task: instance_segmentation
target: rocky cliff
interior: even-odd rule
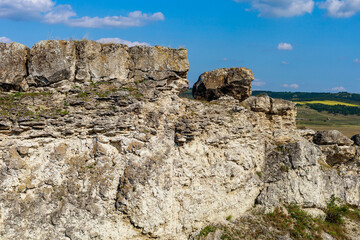
[[[224,69],[204,74],[197,85],[209,86],[206,79],[223,79],[217,87],[203,88],[195,93],[199,100],[182,99],[177,94],[188,87],[186,76],[189,67],[186,50],[138,46],[129,48],[119,44],[102,44],[90,41],[41,41],[30,49],[18,43],[0,44],[0,105],[0,239],[187,239],[196,237],[201,230],[210,223],[222,223],[227,216],[240,217],[259,203],[267,212],[282,203],[295,203],[306,208],[322,208],[333,194],[347,204],[360,206],[359,146],[337,132],[316,133],[310,130],[298,130],[295,123],[296,109],[293,103],[264,96],[250,97],[252,74],[248,69]]]

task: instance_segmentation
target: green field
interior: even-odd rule
[[[335,105],[339,105],[350,106],[359,107],[359,105],[355,104],[348,103],[344,102],[328,100],[315,100],[313,101],[294,101],[295,103],[304,105],[307,104],[316,104],[333,105],[331,106]]]
[[[312,129],[317,131],[324,130],[330,130],[335,129],[340,131],[347,136],[350,137],[356,134],[360,134],[360,116],[352,115],[332,114],[325,112],[319,112],[308,107],[309,106],[299,105],[297,107],[298,114],[297,117],[297,125],[299,129],[304,127]]]

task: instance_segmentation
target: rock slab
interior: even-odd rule
[[[17,43],[0,43],[0,89],[7,90],[18,90],[23,87],[25,83],[25,79],[27,75],[27,62],[29,58],[30,51],[31,50],[24,45]]]

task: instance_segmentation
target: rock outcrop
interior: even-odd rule
[[[30,50],[24,45],[17,43],[0,43],[0,89],[7,90],[13,89],[15,90],[19,90],[23,87],[25,83],[25,79],[27,76],[27,62],[29,59]]]
[[[136,46],[130,48],[125,45],[119,44],[103,44],[92,41],[61,41],[41,41],[33,46],[30,51],[26,46],[16,43],[1,43],[0,48],[0,87],[4,89],[26,90],[30,87],[34,86],[35,88],[52,86],[60,90],[68,91],[70,89],[62,89],[62,85],[67,86],[73,82],[84,84],[101,81],[115,81],[120,84],[131,83],[144,83],[148,88],[153,98],[160,91],[173,89],[177,92],[188,88],[188,82],[186,78],[189,65],[187,57],[187,50],[183,49],[176,50],[157,46],[155,47]]]
[[[317,145],[310,140],[311,132],[296,130],[296,111],[294,103],[264,97],[249,97],[252,73],[246,69],[227,70],[235,87],[233,91],[213,90],[220,94],[212,102],[183,99],[176,95],[189,85],[186,76],[189,67],[185,51],[158,47],[138,47],[90,42],[43,41],[35,45],[24,62],[30,71],[22,75],[22,83],[15,81],[9,65],[2,64],[0,85],[4,91],[0,92],[0,239],[189,239],[210,223],[221,222],[231,214],[234,218],[241,216],[257,202],[269,210],[280,203],[296,203],[305,207],[322,208],[332,194],[348,204],[360,206],[359,147],[344,145],[344,141],[332,141],[330,145]],[[0,59],[15,59],[16,51],[0,51]],[[23,92],[13,92],[21,88]]]
[[[203,73],[193,87],[193,94],[194,98],[199,100],[203,99],[208,101],[215,100],[221,97],[226,95],[231,96],[241,101],[247,99],[251,94],[251,83],[254,79],[254,76],[250,69],[242,68],[225,68],[221,69],[218,69],[208,72]]]

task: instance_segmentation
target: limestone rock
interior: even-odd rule
[[[31,54],[29,64],[29,83],[38,86],[46,86],[58,82],[65,80],[72,82],[75,78],[76,50],[76,46],[74,41],[54,40],[50,40],[48,41],[41,41],[35,44],[31,50]]]
[[[337,164],[346,163],[350,161],[354,160],[357,155],[358,148],[354,146],[349,146],[329,145],[322,145],[320,146],[326,158],[325,162],[331,166],[333,166]]]
[[[17,43],[0,43],[0,89],[9,90],[13,89],[14,90],[26,89],[26,84],[25,79],[27,75],[27,62],[29,58],[29,54],[30,52],[29,48],[24,45]]]
[[[271,98],[268,96],[252,96],[250,97],[244,101],[251,109],[253,111],[259,112],[270,113],[272,107],[271,106]]]
[[[193,87],[193,95],[195,99],[201,99],[209,101],[218,99],[222,96],[227,95],[231,96],[238,100],[242,101],[248,98],[251,94],[251,83],[254,79],[254,76],[250,69],[243,68],[225,68],[221,69],[218,69],[208,72],[203,73]]]
[[[316,133],[314,130],[310,129],[299,129],[297,130],[300,135],[306,139],[311,142],[313,142],[314,137]]]
[[[129,70],[131,64],[127,46],[120,44],[103,44],[93,41],[89,41],[86,40],[75,42],[78,53],[76,65],[76,75],[75,77],[77,81],[85,82],[94,81],[102,81],[115,80],[124,83],[128,81]]]
[[[186,50],[157,47],[127,47],[122,45],[102,44],[89,41],[44,41],[35,45],[30,56],[29,88],[19,93],[0,92],[0,97],[12,103],[0,107],[0,240],[38,239],[161,239],[188,239],[207,225],[222,223],[230,214],[235,219],[253,208],[255,201],[263,205],[258,208],[271,208],[281,203],[295,203],[305,207],[322,208],[332,194],[349,204],[360,206],[359,147],[338,144],[318,146],[306,140],[303,134],[296,130],[296,110],[293,103],[264,97],[250,97],[244,102],[239,102],[249,96],[252,73],[246,69],[217,70],[220,74],[217,78],[215,72],[204,74],[222,80],[229,88],[227,93],[216,90],[221,96],[210,103],[179,98],[178,91],[189,86],[186,77],[188,66]],[[341,161],[326,161],[336,154],[342,157]],[[273,231],[262,228],[268,237]],[[209,237],[221,238],[220,232]]]
[[[275,99],[271,98],[268,96],[252,96],[248,98],[243,102],[246,104],[250,107],[252,111],[259,112],[263,112],[268,114],[281,115],[285,115],[296,111],[295,104],[296,106],[296,104],[290,101],[279,99]]]
[[[285,115],[290,112],[295,112],[296,110],[296,104],[290,101],[285,100],[281,99],[271,99],[271,112],[272,114],[281,115]]]
[[[357,134],[355,135],[350,139],[354,141],[355,145],[356,145],[360,146],[360,134]]]
[[[340,132],[336,130],[329,130],[325,131],[319,131],[315,134],[313,142],[319,145],[329,145],[333,144],[350,146],[353,145],[353,141],[351,140]]]
[[[175,89],[176,92],[180,92],[188,89],[188,80],[186,79],[189,68],[189,64],[187,56],[187,49],[173,49],[157,46],[153,47],[141,46],[135,46],[128,49],[132,62],[131,73],[130,77],[135,82],[142,82],[149,87],[154,87],[158,89]]]

